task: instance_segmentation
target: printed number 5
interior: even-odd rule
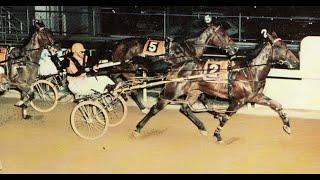
[[[151,52],[156,52],[158,44],[158,42],[151,41],[149,44],[148,50]]]

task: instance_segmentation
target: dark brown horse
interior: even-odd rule
[[[166,84],[161,94],[159,101],[152,107],[150,111],[136,126],[135,135],[139,135],[141,130],[149,120],[153,116],[163,109],[170,101],[179,99],[181,97],[186,96],[187,104],[183,104],[181,109],[184,115],[185,115],[197,126],[201,133],[206,132],[206,130],[202,122],[193,115],[190,105],[194,104],[198,97],[201,93],[229,100],[230,104],[225,113],[220,120],[220,124],[213,134],[217,138],[218,142],[222,142],[220,131],[230,117],[234,114],[247,103],[255,103],[268,106],[277,112],[283,121],[283,129],[290,135],[290,125],[288,116],[283,111],[281,104],[271,99],[263,94],[266,78],[272,66],[279,63],[284,64],[291,68],[298,66],[300,62],[292,52],[288,49],[286,44],[273,32],[272,35],[268,34],[267,42],[264,45],[257,57],[247,64],[235,62],[235,64],[229,72],[228,70],[229,76],[228,81],[224,83],[213,81],[205,80],[201,77],[192,81],[174,82]],[[194,71],[204,69],[206,62],[196,61],[185,62],[174,67],[177,71],[168,72],[167,80],[184,77],[199,75],[203,74],[203,71]]]
[[[112,54],[112,61],[117,62],[122,62],[122,66],[117,66],[119,71],[124,71],[121,74],[123,78],[122,80],[133,80],[136,76],[135,71],[140,68],[147,72],[147,75],[150,76],[157,74],[165,74],[170,67],[175,64],[187,61],[192,59],[201,57],[207,48],[206,44],[207,45],[212,45],[218,48],[223,50],[230,55],[234,55],[238,49],[237,48],[234,42],[227,34],[223,28],[224,27],[212,24],[208,24],[210,25],[201,33],[199,37],[185,40],[181,42],[174,41],[168,44],[169,54],[164,54],[160,56],[154,57],[147,56],[143,51],[146,43],[149,40],[146,38],[135,38],[125,39],[119,42],[115,47]],[[131,96],[141,110],[144,112],[145,108],[138,98],[137,92],[134,91]],[[128,61],[130,62],[131,60],[135,60],[134,63],[125,63]]]
[[[23,107],[21,108],[26,108],[29,104],[32,99],[33,95],[32,89],[30,88],[32,84],[37,80],[39,63],[40,56],[43,49],[54,44],[55,40],[53,34],[50,29],[46,28],[42,22],[37,21],[35,24],[35,31],[30,40],[24,47],[20,48],[16,48],[12,49],[9,55],[8,66],[9,75],[10,83],[11,87],[16,88],[21,91],[22,96],[20,101],[16,103],[16,106]]]

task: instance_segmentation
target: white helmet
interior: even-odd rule
[[[213,18],[209,15],[206,15],[204,18],[204,19],[207,24],[210,23],[211,23],[212,19]]]

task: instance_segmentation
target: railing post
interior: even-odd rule
[[[22,35],[23,31],[23,24],[24,23],[20,22],[20,32]]]
[[[143,101],[146,106],[147,103],[147,88],[143,88]],[[143,79],[146,79],[147,76],[145,71],[143,71]],[[146,84],[148,83],[144,82],[144,86],[148,85]]]
[[[9,11],[8,13],[8,26],[9,34],[11,34],[11,16]]]
[[[93,36],[97,35],[96,34],[95,20],[95,10],[96,9],[92,8],[92,20],[93,32]]]
[[[29,19],[29,8],[27,7],[26,15],[27,21],[27,32],[29,35],[30,27],[29,22],[30,24]]]
[[[241,11],[239,14],[239,28],[238,26],[239,40],[237,41],[241,42],[241,23],[242,25],[241,18],[242,20],[241,15]]]
[[[163,22],[164,26],[164,30],[163,28],[164,31],[163,33],[164,39],[165,41],[166,37],[166,11],[164,11],[164,18],[163,16],[164,20],[164,24]]]

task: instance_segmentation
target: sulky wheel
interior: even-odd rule
[[[91,140],[97,139],[101,137],[107,132],[109,124],[109,120],[108,115],[106,111],[99,103],[92,101],[88,100],[90,101],[84,101],[76,105],[71,114],[71,124],[72,128],[77,135],[84,139]]]
[[[34,98],[30,103],[32,107],[36,110],[40,112],[48,112],[52,110],[56,107],[57,104],[58,94],[57,90],[53,84],[48,81],[44,80],[39,80],[32,84],[31,88],[33,88],[34,94]]]
[[[110,122],[109,125],[110,127],[114,127],[119,125],[126,119],[128,111],[126,102],[121,96],[115,97],[111,95],[107,95],[95,100],[97,101],[102,105],[108,114],[109,122]]]
[[[59,84],[59,79],[58,79],[54,76],[52,76],[45,79],[55,85],[56,88],[58,93],[58,102],[61,103],[69,103],[74,101],[74,97],[72,93],[67,89],[68,88],[60,85]]]

